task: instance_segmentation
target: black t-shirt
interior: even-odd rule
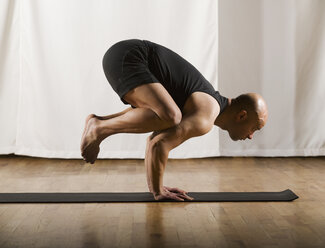
[[[171,50],[161,45],[144,39],[143,41],[149,49],[148,56],[148,65],[149,69],[154,75],[163,85],[172,97],[181,110],[183,109],[186,99],[194,92],[198,91],[207,93],[216,99],[220,106],[220,113],[222,113],[228,104],[228,99],[220,94],[213,87],[195,67],[179,55]]]

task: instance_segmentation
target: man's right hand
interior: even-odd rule
[[[167,190],[163,190],[165,191],[159,194],[154,194],[155,201],[156,200],[165,200],[170,199],[178,201],[184,201],[184,199],[191,200],[195,199],[191,197],[190,197],[184,193],[177,193],[171,192]]]

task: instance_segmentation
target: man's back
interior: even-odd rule
[[[221,113],[227,105],[227,98],[221,96],[194,66],[179,55],[171,50],[159,44],[147,40],[131,39],[118,42],[112,46],[104,57],[104,70],[108,71],[109,81],[112,85],[116,84],[116,88],[124,86],[118,86],[122,83],[128,82],[130,75],[134,75],[138,74],[142,81],[147,80],[151,80],[145,78],[152,77],[151,82],[160,82],[168,92],[181,111],[182,110],[187,98],[193,93],[198,91],[207,93],[216,99],[220,106]],[[148,70],[147,75],[143,70]],[[136,82],[131,83],[136,85]],[[122,98],[121,100],[125,103]]]
[[[227,98],[221,96],[198,70],[189,62],[175,52],[164,46],[147,40],[142,41],[149,47],[148,60],[148,65],[149,69],[164,86],[173,98],[182,111],[187,98],[193,93],[198,91],[207,93],[215,98],[218,102],[221,108],[221,113],[227,105]]]

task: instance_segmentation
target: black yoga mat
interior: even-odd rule
[[[77,203],[120,202],[175,202],[175,200],[166,200],[156,201],[151,193],[147,192],[123,193],[122,192],[116,193],[95,193],[89,192],[91,193],[0,193],[0,203]],[[187,202],[235,202],[268,201],[293,201],[299,197],[289,189],[279,192],[190,192],[187,194],[195,199],[193,200],[183,200]]]

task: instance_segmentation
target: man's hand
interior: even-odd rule
[[[186,191],[176,188],[172,188],[165,186],[163,186],[164,192],[160,194],[156,195],[154,195],[155,200],[159,200],[172,199],[178,201],[184,201],[184,199],[191,200],[195,199],[193,198],[188,196]]]
[[[163,186],[164,190],[174,193],[180,194],[182,198],[184,195],[185,197],[185,199],[191,200],[195,199],[189,196],[187,196],[187,193],[189,193],[185,191],[178,188],[172,188],[165,186]]]
[[[185,191],[175,187],[176,188],[171,188],[167,186],[163,186],[163,189],[171,192],[176,193],[186,194],[189,193]]]

